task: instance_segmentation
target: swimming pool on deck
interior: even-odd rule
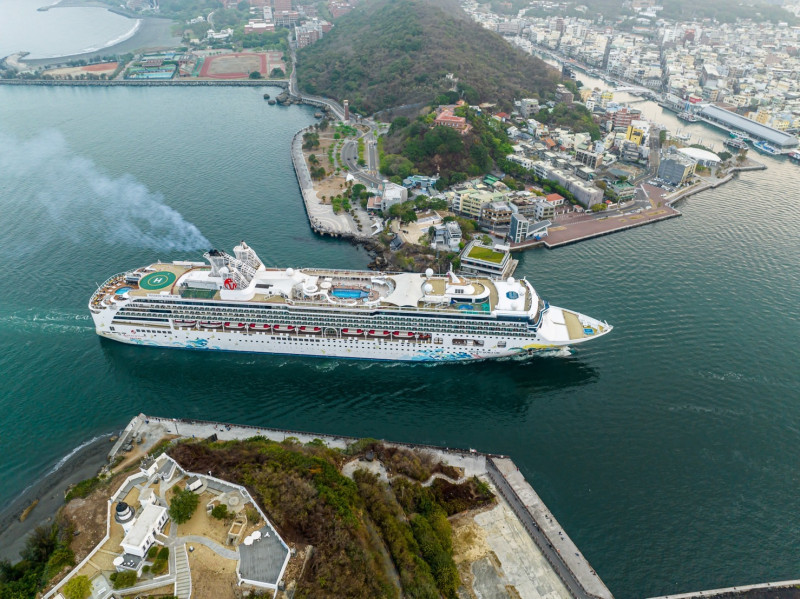
[[[343,299],[359,299],[364,298],[369,296],[369,293],[359,289],[338,288],[331,291],[331,294],[335,297]]]

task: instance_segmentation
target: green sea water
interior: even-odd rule
[[[0,88],[0,450],[4,473],[0,500],[9,500],[86,439],[121,427],[137,412],[474,448],[511,455],[617,598],[629,598],[800,577],[799,493],[800,382],[798,294],[800,290],[800,198],[797,166],[764,156],[769,170],[745,174],[730,184],[683,202],[684,217],[552,251],[523,253],[516,276],[527,276],[546,299],[615,324],[613,333],[566,356],[558,353],[529,360],[429,366],[162,350],[101,341],[93,332],[86,304],[97,283],[115,273],[159,259],[197,259],[211,245],[227,250],[244,238],[269,265],[364,268],[368,255],[346,242],[316,237],[309,230],[288,153],[292,133],[315,120],[309,108],[267,106],[262,89]],[[704,127],[692,126],[721,150],[721,136]],[[662,119],[674,128],[681,125],[670,116]]]

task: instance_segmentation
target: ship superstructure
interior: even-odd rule
[[[613,327],[590,317],[550,305],[538,295],[528,280],[469,278],[452,273],[436,276],[430,268],[423,274],[343,270],[266,268],[253,250],[243,242],[230,254],[213,249],[205,254],[206,262],[161,262],[113,276],[100,286],[90,299],[89,306],[98,335],[126,343],[167,347],[386,360],[421,361],[472,360],[529,354],[540,350],[573,346],[608,333]]]

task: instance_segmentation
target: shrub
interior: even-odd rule
[[[227,506],[223,504],[219,504],[212,509],[211,514],[212,517],[219,520],[223,520],[229,517]]]
[[[85,599],[90,595],[91,589],[91,584],[87,576],[75,576],[66,583],[62,589],[62,594],[68,599]]]
[[[154,563],[151,568],[151,573],[157,576],[162,574],[166,572],[168,567],[168,563],[167,559],[162,559],[158,558]]]
[[[68,502],[75,498],[85,498],[100,485],[102,481],[99,477],[94,477],[80,482],[71,488],[70,488],[65,497],[65,501]]]
[[[110,577],[114,589],[120,589],[133,586],[137,581],[137,575],[135,571],[131,571],[114,572]]]
[[[162,547],[158,553],[157,560],[167,560],[169,556],[169,548],[165,546],[163,547]]]
[[[253,524],[257,524],[261,518],[260,514],[256,508],[252,507],[247,507],[245,510],[245,514],[249,523]]]
[[[154,544],[149,549],[147,553],[147,557],[150,559],[155,559],[157,555],[159,550],[158,546]]]
[[[178,525],[186,522],[191,518],[199,503],[199,496],[193,492],[188,490],[180,490],[175,495],[170,502],[169,515]]]

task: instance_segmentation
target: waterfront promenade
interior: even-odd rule
[[[323,203],[314,186],[302,149],[302,138],[304,133],[314,128],[307,128],[299,130],[292,139],[291,150],[292,162],[303,199],[310,226],[318,234],[362,240],[366,239],[359,234],[357,227],[351,216],[345,212],[338,214],[334,212],[332,204]]]

